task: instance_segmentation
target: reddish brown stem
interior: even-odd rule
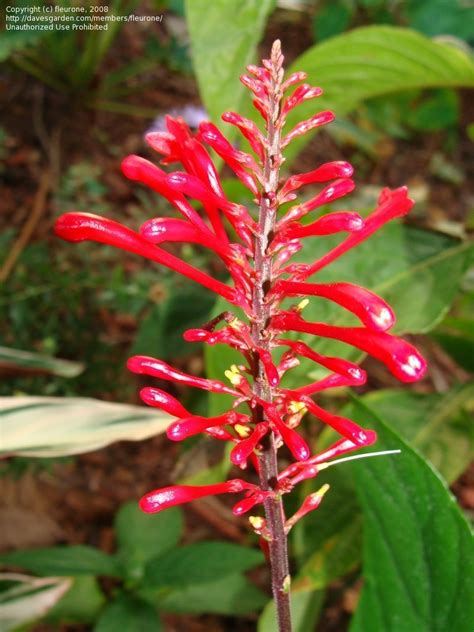
[[[256,280],[253,301],[253,313],[252,336],[255,346],[270,351],[266,332],[269,317],[268,306],[264,298],[272,283],[272,256],[267,254],[267,248],[275,227],[276,211],[275,195],[278,185],[281,161],[280,140],[280,129],[278,123],[279,107],[281,98],[282,62],[280,43],[275,41],[272,51],[271,61],[273,66],[271,100],[266,140],[267,144],[264,161],[264,191],[259,210],[258,232],[255,247],[255,270]],[[292,628],[290,607],[289,590],[290,581],[284,509],[281,497],[277,494],[269,495],[264,504],[269,537],[269,552],[273,595],[276,606],[279,632],[291,632]],[[276,438],[272,431],[266,438],[259,461],[260,465],[260,483],[263,490],[275,490],[278,475]],[[256,353],[254,359],[254,392],[259,398],[272,402],[272,390],[259,357]],[[265,416],[262,407],[256,407],[253,414],[255,423],[264,422]]]

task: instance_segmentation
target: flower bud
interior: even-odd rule
[[[154,387],[143,387],[140,392],[140,396],[143,402],[150,406],[159,408],[170,414],[180,418],[187,417],[191,415],[174,397],[162,390]]]

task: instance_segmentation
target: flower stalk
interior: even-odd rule
[[[113,220],[84,213],[68,212],[56,221],[55,232],[68,241],[90,240],[121,248],[171,269],[215,293],[243,312],[243,317],[226,310],[202,326],[184,332],[185,341],[212,345],[225,344],[241,353],[242,363],[233,365],[223,373],[228,382],[187,374],[154,357],[133,356],[126,366],[132,373],[235,398],[231,410],[212,418],[194,414],[170,394],[150,384],[139,391],[143,402],[176,417],[166,431],[170,441],[179,442],[198,434],[234,444],[229,458],[233,466],[249,473],[255,483],[238,478],[207,486],[168,486],[151,491],[139,501],[143,511],[151,514],[210,495],[240,494],[232,509],[237,517],[262,508],[266,516],[251,515],[248,520],[269,560],[279,632],[291,632],[290,587],[287,535],[291,528],[310,511],[316,511],[328,490],[327,484],[306,498],[292,517],[286,517],[282,498],[303,481],[317,477],[323,469],[359,456],[350,453],[376,443],[375,432],[320,406],[319,393],[333,388],[359,386],[366,382],[366,371],[346,359],[321,355],[316,348],[319,338],[334,339],[379,359],[402,382],[412,382],[423,377],[427,365],[415,347],[388,332],[396,320],[390,305],[371,291],[343,280],[332,283],[309,282],[309,278],[370,236],[387,222],[405,215],[413,205],[405,188],[382,190],[375,211],[365,218],[353,211],[325,212],[324,206],[351,193],[355,186],[351,164],[335,160],[302,174],[282,179],[283,149],[297,137],[334,119],[333,112],[317,113],[288,132],[284,129],[288,112],[323,93],[321,88],[299,83],[306,79],[305,72],[296,72],[285,80],[280,42],[276,41],[262,67],[250,66],[241,81],[253,94],[253,104],[263,120],[263,128],[234,112],[225,112],[222,120],[238,128],[252,153],[234,147],[214,124],[204,121],[195,137],[181,119],[167,118],[167,131],[148,134],[147,143],[162,156],[162,165],[180,164],[185,171],[166,172],[141,156],[129,156],[122,162],[123,175],[160,193],[182,217],[178,218],[151,218],[136,232]],[[229,284],[198,269],[167,251],[167,244],[188,243],[214,251],[228,270]],[[227,199],[208,148],[220,156],[253,195],[258,213]],[[360,321],[359,326],[342,327],[305,320],[301,314],[309,300],[328,300]],[[313,453],[300,427],[306,414],[335,430],[341,437],[323,451]],[[293,264],[292,259],[312,239],[342,233],[340,243],[314,262]],[[289,388],[285,379],[303,357],[319,365],[328,373],[317,381]],[[320,185],[319,192],[298,203],[301,188]],[[316,336],[313,344],[294,339],[291,331]],[[278,456],[281,449],[293,461],[280,471]],[[282,302],[294,299],[300,301],[284,308]],[[295,202],[283,215],[279,207]]]

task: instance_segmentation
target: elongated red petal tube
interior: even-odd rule
[[[180,418],[189,416],[192,414],[184,408],[175,398],[166,392],[154,387],[144,387],[140,392],[140,396],[143,402],[150,406],[158,408],[170,414]]]
[[[364,384],[366,380],[366,372],[360,368],[357,364],[351,362],[340,358],[324,356],[314,351],[307,345],[300,341],[296,341],[280,339],[276,341],[276,344],[288,346],[297,354],[307,358],[323,366],[329,370],[342,375],[354,380],[355,384],[360,385]]]
[[[161,379],[180,383],[190,386],[217,393],[225,393],[233,395],[239,395],[239,393],[218,380],[214,380],[192,376],[175,369],[161,360],[146,356],[133,356],[127,360],[127,368],[134,373],[147,375]]]
[[[304,397],[302,400],[309,411],[326,424],[333,428],[342,435],[359,446],[365,446],[371,444],[373,435],[371,431],[367,431],[351,420],[341,416],[330,413],[317,405],[309,398]]]
[[[231,302],[235,302],[236,294],[233,289],[195,268],[171,254],[152,245],[135,232],[113,220],[90,214],[70,212],[63,215],[57,220],[54,229],[58,236],[68,241],[77,242],[87,240],[104,243],[141,256],[159,263],[191,279],[224,297]]]
[[[355,188],[354,180],[347,178],[337,180],[324,188],[319,194],[300,205],[295,206],[290,208],[286,215],[280,221],[277,226],[280,229],[288,224],[303,217],[313,210],[338,199],[352,192]]]
[[[383,332],[372,331],[365,328],[338,327],[319,323],[308,323],[295,314],[280,314],[273,319],[272,323],[277,329],[297,331],[339,340],[362,350],[383,362],[398,379],[404,382],[413,382],[422,378],[426,370],[426,361],[414,346],[399,338]]]
[[[385,331],[393,326],[395,320],[395,316],[390,306],[382,299],[372,292],[362,287],[349,283],[331,283],[327,284],[301,283],[282,280],[277,283],[276,291],[281,290],[285,296],[316,296],[328,299],[340,305],[357,316],[365,326],[378,331]]]
[[[284,118],[286,114],[293,109],[298,105],[304,101],[320,96],[322,93],[322,89],[318,87],[313,87],[308,84],[303,84],[296,88],[292,95],[287,98],[283,105],[282,110],[282,115]]]
[[[332,161],[334,162],[325,163],[319,167],[309,172],[290,176],[283,186],[279,193],[279,197],[284,197],[289,193],[298,189],[307,184],[322,183],[333,179],[344,178],[350,178],[353,174],[353,168],[351,164],[343,161]]]
[[[212,495],[231,493],[237,493],[249,489],[254,489],[256,486],[239,479],[235,479],[225,482],[212,485],[202,486],[170,486],[154,490],[144,495],[139,502],[140,508],[146,513],[156,513],[170,507],[190,502],[197,499]]]
[[[335,212],[323,216],[311,224],[302,225],[295,222],[276,234],[276,240],[281,241],[297,238],[334,234],[340,232],[355,232],[361,230],[364,225],[364,220],[359,214],[350,212]]]
[[[216,417],[209,417],[193,416],[181,419],[171,424],[168,428],[167,435],[170,440],[176,441],[180,441],[205,431],[210,428],[216,427],[239,422],[248,421],[248,418],[233,412],[230,412]]]
[[[316,128],[334,121],[335,117],[334,113],[331,111],[325,111],[317,114],[307,120],[297,124],[282,140],[281,145],[283,148],[289,144],[296,137],[303,135]]]
[[[262,136],[260,131],[254,122],[241,116],[234,112],[226,112],[221,116],[224,121],[236,126],[248,141],[253,150],[262,161],[264,158],[264,149]]]
[[[172,218],[154,218],[145,222],[140,228],[140,233],[145,239],[151,243],[158,244],[169,242],[194,243],[199,244],[214,251],[226,261],[230,258],[231,253],[228,247],[228,242],[221,243],[216,237],[202,231],[188,221]]]

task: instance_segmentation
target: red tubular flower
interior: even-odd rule
[[[303,225],[296,222],[290,224],[285,228],[280,231],[272,244],[284,243],[291,239],[332,234],[339,232],[353,232],[361,230],[364,225],[364,220],[359,214],[350,212],[335,212],[321,217],[311,224]]]
[[[336,115],[331,111],[325,111],[317,114],[307,120],[297,124],[283,139],[280,146],[283,148],[289,144],[296,137],[303,135],[316,128],[334,121]]]
[[[162,361],[148,356],[132,356],[127,362],[127,367],[132,373],[148,375],[164,380],[172,381],[216,393],[224,393],[232,395],[238,395],[237,391],[228,387],[220,381],[197,377],[184,373],[174,368]]]
[[[369,237],[387,222],[403,216],[409,212],[413,206],[414,201],[407,197],[407,187],[402,187],[393,191],[386,189],[383,190],[379,198],[379,205],[375,211],[365,219],[364,227],[360,230],[352,234],[344,241],[311,265],[304,268],[301,273],[295,274],[295,280],[304,280],[317,272]]]
[[[395,316],[391,308],[385,301],[369,290],[350,283],[336,283],[322,284],[302,283],[287,281],[278,281],[275,287],[276,292],[281,291],[283,296],[316,296],[328,299],[340,305],[357,316],[368,328],[378,331],[385,331],[393,326],[395,320]]]
[[[139,504],[141,509],[146,513],[156,513],[170,507],[186,503],[206,496],[230,493],[238,493],[247,490],[256,488],[256,486],[240,479],[233,479],[226,482],[204,486],[171,486],[153,490],[142,497]]]
[[[66,213],[56,221],[54,229],[56,234],[64,240],[75,242],[87,240],[107,244],[144,257],[159,263],[191,279],[224,297],[231,302],[236,302],[236,293],[228,286],[204,273],[171,254],[153,246],[139,235],[126,227],[114,221],[94,215],[85,213]]]
[[[144,184],[164,197],[182,214],[193,224],[202,231],[212,234],[208,227],[199,215],[186,200],[183,194],[173,189],[166,180],[167,174],[152,163],[145,159],[138,156],[130,155],[122,161],[122,171],[126,177],[134,181]]]
[[[263,138],[260,131],[254,122],[239,115],[233,112],[227,112],[222,115],[223,120],[237,127],[248,141],[253,150],[262,161],[264,158],[264,147]]]
[[[351,164],[343,161],[333,161],[322,165],[314,170],[301,174],[291,176],[285,183],[279,193],[279,196],[282,200],[286,198],[288,194],[308,184],[321,183],[334,179],[341,178],[350,178],[353,174],[353,168]]]
[[[365,328],[341,327],[332,326],[321,323],[309,323],[296,314],[287,312],[274,317],[271,325],[278,330],[291,330],[339,340],[357,348],[375,357],[385,364],[398,379],[404,382],[413,382],[421,379],[426,371],[426,362],[416,348],[400,338],[378,331],[371,331]]]
[[[130,155],[121,163],[124,176],[161,194],[182,217],[146,220],[138,233],[110,219],[84,213],[66,213],[55,224],[56,234],[69,241],[91,240],[111,245],[161,264],[197,282],[243,310],[243,317],[224,311],[208,323],[185,331],[184,339],[211,345],[226,344],[240,353],[243,359],[224,372],[231,386],[214,379],[193,376],[173,368],[164,361],[146,356],[133,356],[127,366],[134,373],[234,397],[231,410],[214,417],[194,416],[169,393],[150,385],[140,390],[142,401],[175,417],[166,434],[176,442],[198,434],[233,443],[230,460],[236,467],[254,469],[260,480],[260,486],[237,479],[203,487],[173,486],[155,490],[143,497],[139,504],[145,512],[153,513],[209,495],[244,492],[244,497],[234,505],[233,512],[241,516],[257,505],[265,504],[268,519],[250,516],[254,531],[265,538],[272,560],[281,559],[277,549],[285,535],[271,515],[270,505],[285,514],[279,498],[303,480],[317,476],[320,470],[336,463],[330,459],[375,443],[376,433],[324,409],[311,397],[331,388],[363,385],[367,375],[358,365],[345,359],[318,354],[318,338],[324,337],[346,343],[382,361],[399,380],[410,383],[421,378],[427,366],[423,358],[412,345],[387,333],[396,319],[389,304],[369,290],[342,280],[330,283],[308,283],[307,279],[373,234],[387,222],[405,215],[413,205],[405,187],[381,192],[376,210],[365,218],[353,211],[325,213],[310,223],[300,222],[307,214],[354,191],[353,167],[345,161],[327,162],[307,172],[282,179],[280,169],[285,159],[281,150],[294,139],[335,119],[332,111],[317,112],[288,131],[284,129],[287,115],[302,103],[321,95],[321,89],[305,83],[306,73],[297,71],[284,80],[283,59],[278,41],[261,67],[252,65],[240,80],[254,94],[253,103],[264,122],[261,130],[253,121],[233,112],[224,113],[222,119],[236,127],[250,146],[250,153],[237,149],[212,122],[203,122],[194,135],[182,119],[166,118],[167,131],[147,134],[147,143],[161,155],[161,164],[179,164],[170,174],[142,157]],[[343,327],[307,321],[300,316],[304,302],[282,311],[281,302],[291,297],[313,296],[334,302],[358,318],[363,327]],[[197,244],[217,253],[233,284],[233,288],[159,247],[166,242]],[[258,215],[226,198],[211,152],[217,154],[252,193]],[[304,415],[309,412],[342,436],[330,447],[313,455],[299,429]],[[293,255],[306,248],[305,238],[348,232],[337,246],[312,263],[287,264]],[[300,363],[304,357],[329,371],[325,377],[290,389],[280,385],[280,379]],[[286,521],[286,533],[305,514],[318,507],[328,486],[309,496],[293,517]],[[285,444],[294,460],[280,474],[276,468],[277,450]],[[281,332],[299,332],[316,336],[314,345],[283,338]],[[324,185],[306,201],[298,202],[298,192],[304,185]],[[198,201],[197,211],[187,198]],[[291,202],[288,212],[280,209]]]
[[[143,402],[150,406],[158,408],[170,414],[180,418],[187,417],[192,414],[184,408],[174,397],[162,390],[154,387],[144,387],[140,392],[140,396]]]
[[[355,185],[354,181],[348,178],[344,178],[338,180],[327,186],[317,195],[304,203],[290,208],[286,215],[282,218],[278,224],[278,228],[280,229],[289,223],[299,219],[303,217],[313,210],[336,200],[350,193],[355,189]]]

